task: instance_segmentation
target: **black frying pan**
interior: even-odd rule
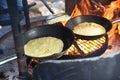
[[[99,24],[105,28],[106,32],[105,34],[96,35],[92,36],[87,36],[78,34],[74,34],[78,37],[77,38],[85,39],[88,40],[97,39],[103,36],[104,35],[106,35],[108,31],[112,28],[112,22],[105,18],[99,16],[89,15],[81,15],[83,16],[78,16],[74,17],[67,21],[69,22],[66,23],[66,27],[67,27],[72,30],[73,30],[74,27],[80,23],[87,22],[93,22]]]
[[[53,24],[51,25],[45,25],[33,28],[27,31],[23,34],[24,44],[26,44],[29,40],[40,37],[45,37],[49,36],[58,38],[62,40],[64,44],[64,46],[62,52],[58,53],[53,54],[55,55],[44,57],[39,57],[27,56],[29,57],[41,60],[41,61],[44,60],[55,59],[61,57],[69,47],[73,44],[74,40],[74,36],[73,32],[69,29],[60,25]],[[54,44],[53,46],[55,46]]]

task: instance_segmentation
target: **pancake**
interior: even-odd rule
[[[54,37],[49,37],[51,36],[47,37],[43,37],[30,40],[29,42],[24,45],[24,50],[26,55],[36,57],[43,57],[50,56],[54,54],[59,53],[63,50],[63,47],[64,45],[62,40]]]
[[[73,32],[76,34],[87,36],[94,36],[104,34],[106,31],[104,27],[96,23],[92,22],[83,22],[85,23],[81,23],[74,27]]]

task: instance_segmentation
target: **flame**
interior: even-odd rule
[[[79,1],[81,2],[77,3],[76,4],[71,15],[73,18],[73,16],[82,15],[90,15],[88,14],[94,15],[94,11],[96,12],[95,14],[97,14],[97,11],[99,11],[101,8],[102,11],[101,16],[102,16],[108,19],[112,20],[113,19],[115,15],[115,11],[118,12],[116,11],[120,10],[120,0],[114,1],[112,1],[109,5],[103,6],[105,5],[101,5],[103,4],[99,2],[100,3],[96,3],[94,0],[93,4],[91,4],[91,0],[81,0]],[[93,5],[94,4],[96,5]]]
[[[103,17],[104,17],[111,20],[116,16],[115,13],[116,10],[119,9],[120,9],[120,0],[116,0],[118,1],[113,1],[109,4],[111,5],[108,5],[107,9],[106,7],[104,7],[104,11],[103,14],[104,12]]]
[[[77,5],[75,5],[75,7],[71,15],[71,17],[79,15],[83,15],[82,14],[79,9]]]
[[[104,12],[103,17],[104,17],[110,20],[117,19],[119,18],[120,4],[120,0],[116,0],[118,1],[112,1],[110,4],[110,6],[109,4],[107,8],[104,7]],[[118,33],[120,33],[120,28],[119,30],[120,23],[115,23],[117,24],[113,24],[112,29],[108,32],[109,36],[109,44],[110,46],[113,42],[115,38],[115,34]]]
[[[90,3],[90,0],[81,0],[81,2],[76,4],[73,11],[71,15],[71,17],[79,15],[90,14],[90,12],[88,8],[88,6],[91,10],[92,7]]]
[[[120,36],[120,23],[118,23],[118,33]]]

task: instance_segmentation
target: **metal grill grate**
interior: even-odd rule
[[[107,36],[104,36],[100,38],[95,40],[88,40],[76,39],[74,44],[67,50],[66,55],[79,55],[84,56],[89,55],[101,49],[108,41],[107,40]]]

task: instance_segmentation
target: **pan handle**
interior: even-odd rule
[[[119,22],[120,22],[120,19],[115,19],[117,20],[113,20],[112,23],[113,24]]]

